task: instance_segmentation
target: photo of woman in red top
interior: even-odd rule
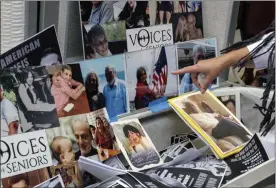
[[[137,70],[136,74],[137,80],[136,88],[135,105],[136,110],[143,108],[148,107],[149,103],[156,99],[157,97],[154,92],[150,89],[148,84],[147,81],[147,74],[145,68],[141,67],[140,66]]]
[[[95,143],[99,148],[104,149],[113,149],[113,140],[110,131],[108,127],[104,126],[104,124],[101,118],[100,117],[96,117],[97,131],[96,129],[95,139]]]

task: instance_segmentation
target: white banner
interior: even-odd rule
[[[0,149],[1,159],[1,179],[12,176],[39,169],[53,165],[52,164],[52,160],[50,151],[45,130],[38,131],[10,136],[4,137],[0,139],[1,145]]]
[[[132,29],[128,29],[126,30],[127,44],[128,52],[138,51],[141,50],[153,48],[156,48],[164,46],[172,45],[173,43],[173,35],[172,24],[162,24],[164,25],[159,25],[155,26],[147,27]]]

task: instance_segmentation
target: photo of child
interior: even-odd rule
[[[138,171],[154,167],[162,164],[163,163],[155,147],[149,137],[145,131],[142,127],[138,119],[133,119],[131,120],[126,120],[114,123],[112,123],[112,127],[117,141],[121,150],[128,162],[133,171]]]
[[[200,132],[204,138],[209,137],[211,138],[213,143],[224,153],[232,151],[238,147],[243,145],[249,141],[252,136],[252,134],[234,115],[231,111],[227,108],[216,98],[210,95],[209,91],[204,94],[197,92],[186,95],[175,100],[173,103],[175,106],[186,114],[191,118],[194,123],[195,129],[200,129],[199,133]]]

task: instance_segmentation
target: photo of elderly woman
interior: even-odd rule
[[[59,124],[56,107],[54,101],[54,99],[50,91],[49,84],[49,76],[45,68],[46,67],[29,67],[27,68],[13,68],[3,72],[1,76],[2,79],[6,79],[10,82],[9,86],[11,90],[15,93],[18,107],[19,111],[19,117],[22,124],[22,132],[36,131],[35,130],[51,128],[59,126]]]
[[[112,125],[116,139],[122,152],[127,160],[130,166],[134,171],[138,171],[150,168],[161,165],[163,163],[155,147],[147,134],[141,125],[138,119],[133,119],[131,120],[126,120],[114,123]]]
[[[116,54],[124,53],[127,49],[126,38],[125,31],[126,33],[125,25],[123,21],[119,21],[117,22],[107,23],[102,25],[98,24],[91,26],[93,25],[87,25],[82,27],[83,31],[83,45],[84,47],[85,59],[98,58],[109,56]]]
[[[180,109],[181,109],[195,122],[195,126],[200,127],[203,132],[208,135],[217,146],[223,153],[229,152],[242,145],[249,141],[252,135],[249,131],[222,103],[217,99],[211,96],[209,92],[207,92],[204,95],[199,92],[196,92],[180,98],[176,99],[173,103]]]

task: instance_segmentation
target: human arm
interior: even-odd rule
[[[102,17],[99,24],[101,25],[106,23],[111,22],[114,20],[113,7],[113,2],[107,2],[109,1],[105,2],[107,4],[103,5],[106,7],[104,7],[101,15],[102,15]]]
[[[9,128],[8,134],[10,135],[17,134],[18,132],[19,122],[19,118],[17,110],[15,106],[14,106],[11,102],[6,104],[6,110],[3,110],[2,114],[8,125],[8,130]]]
[[[75,89],[73,89],[70,87],[69,87],[67,83],[63,83],[65,84],[61,84],[61,89],[66,95],[75,100],[77,100],[80,96],[84,90],[83,88],[84,88],[82,85],[81,89],[78,88],[79,86]]]

